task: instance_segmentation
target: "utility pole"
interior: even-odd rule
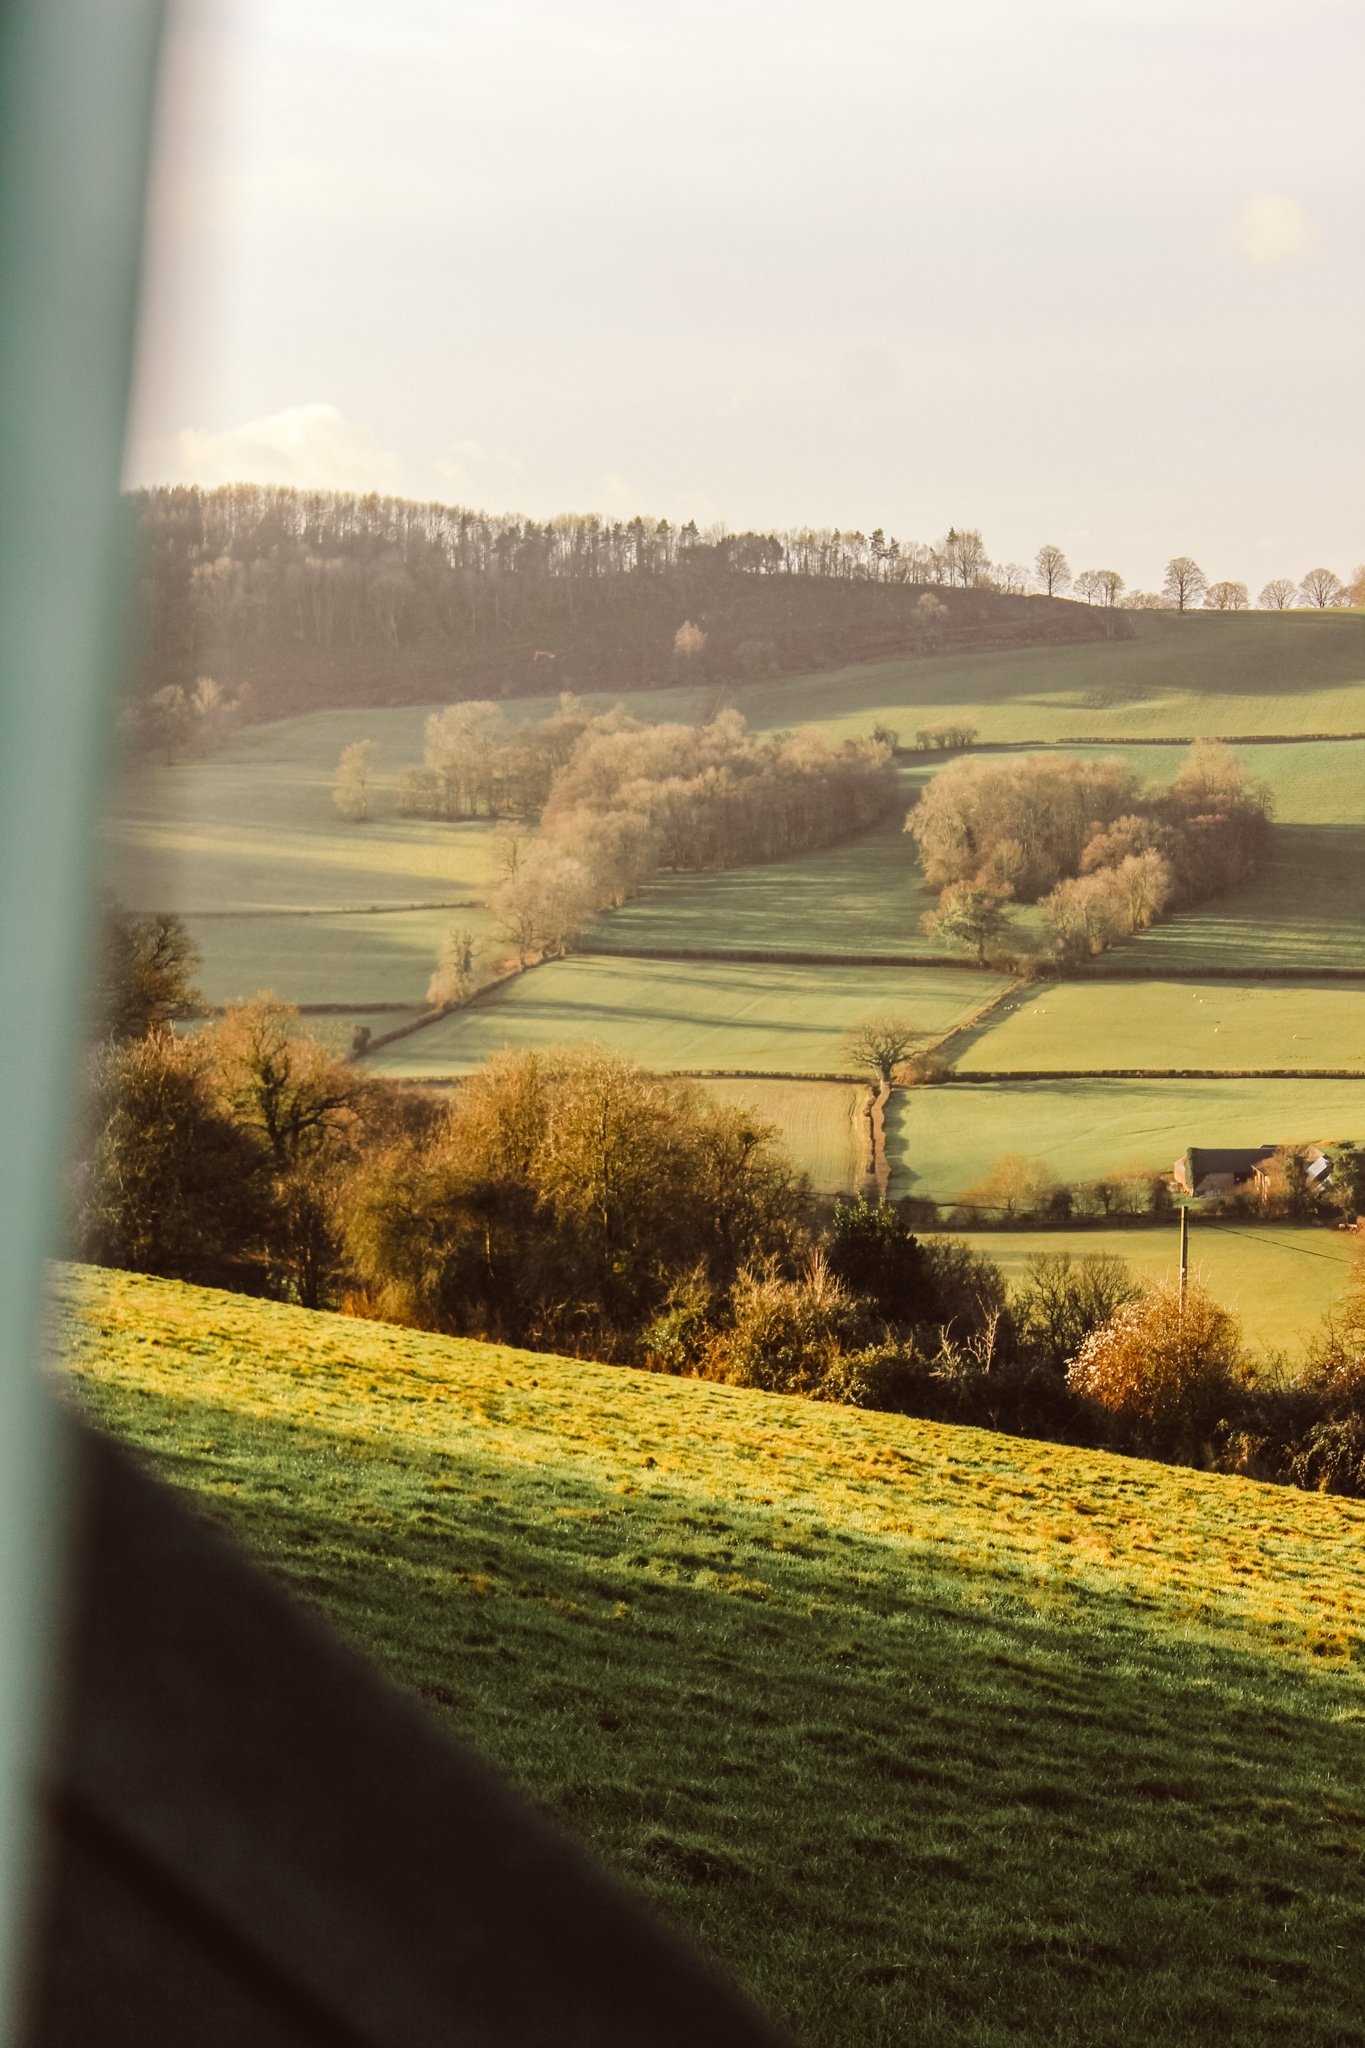
[[[1188,1272],[1188,1206],[1182,1205],[1180,1211],[1179,1293],[1179,1299],[1182,1310],[1186,1299]]]

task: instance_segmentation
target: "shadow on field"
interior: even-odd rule
[[[1157,1556],[1148,1592],[1132,1597],[1043,1568],[1035,1577],[992,1569],[988,1533],[966,1527],[955,1555],[802,1516],[746,1510],[608,1465],[515,1466],[281,1425],[204,1404],[148,1406],[109,1387],[97,1396],[104,1414],[293,1586],[648,1892],[812,2044],[1195,2042],[1356,2042],[1356,1935],[1365,1903],[1358,1762],[1361,1695],[1354,1674],[1285,1655],[1272,1624],[1220,1636],[1163,1595]]]

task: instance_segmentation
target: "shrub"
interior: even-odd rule
[[[796,1280],[781,1278],[774,1269],[741,1272],[731,1293],[732,1323],[713,1337],[705,1352],[702,1369],[706,1378],[779,1393],[817,1394],[823,1390],[843,1352],[858,1349],[865,1339],[864,1314],[832,1273],[821,1253],[812,1253],[803,1274]]]
[[[1017,1348],[1027,1360],[1061,1374],[1095,1331],[1112,1321],[1118,1311],[1136,1298],[1139,1291],[1125,1262],[1109,1254],[1090,1254],[1074,1257],[1068,1252],[1038,1254],[1028,1261],[1025,1279],[1009,1296]]]
[[[1182,1303],[1177,1286],[1155,1287],[1128,1303],[1086,1338],[1066,1375],[1070,1388],[1113,1415],[1137,1426],[1140,1436],[1153,1441],[1174,1437],[1212,1416],[1243,1370],[1244,1356],[1238,1321],[1194,1282]]]

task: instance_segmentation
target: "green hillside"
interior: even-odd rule
[[[903,744],[912,744],[917,727],[970,716],[984,741],[1026,741],[1365,732],[1365,615],[1359,612],[1155,613],[1125,614],[1125,637],[1064,646],[1030,647],[874,662],[732,690],[727,698],[762,730],[817,723],[853,734],[880,722],[900,731]]]
[[[820,2048],[934,2044],[1320,2044],[1356,2042],[1365,1806],[1359,1771],[1363,1509],[1361,1505],[1032,1443],[424,1336],[127,1275],[65,1272],[58,1280],[60,1326],[83,1401],[422,1698],[583,1835]]]

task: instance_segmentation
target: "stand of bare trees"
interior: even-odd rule
[[[918,845],[927,882],[953,911],[1008,901],[1043,902],[1059,961],[1073,966],[1149,926],[1164,914],[1231,888],[1251,875],[1267,843],[1270,794],[1248,780],[1233,749],[1218,741],[1194,744],[1170,789],[1142,791],[1132,770],[1121,761],[1030,756],[1015,760],[957,759],[933,779],[905,822]],[[951,931],[953,918],[931,912],[936,927]]]
[[[618,711],[587,722],[568,759],[553,779],[538,833],[489,900],[494,915],[523,963],[531,953],[558,954],[601,910],[621,905],[659,871],[696,871],[775,859],[856,836],[888,814],[897,797],[889,741],[872,737],[836,743],[811,730],[765,740],[749,734],[739,713],[726,710],[706,726],[648,725]]]

